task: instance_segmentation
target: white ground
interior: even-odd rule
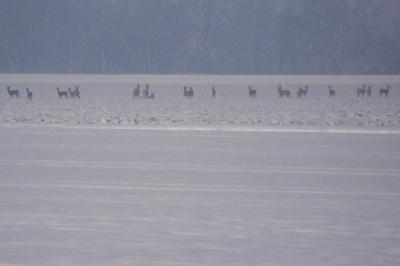
[[[64,128],[44,126],[2,126],[0,131],[0,265],[400,265],[400,140],[397,134],[353,134],[203,131],[145,130]]]
[[[340,77],[302,77],[258,76],[252,77],[176,76],[58,76],[0,75],[0,123],[91,125],[139,127],[193,127],[266,128],[334,128],[375,130],[379,129],[400,130],[400,76],[354,77],[350,76]],[[65,89],[80,84],[82,100],[59,100],[55,90],[56,86]],[[142,89],[147,81],[151,86],[149,90],[157,95],[155,100],[132,99],[132,91],[137,83],[141,83]],[[5,89],[7,85],[19,90],[25,99],[25,88],[29,87],[34,93],[34,101],[29,103],[26,99],[10,100]],[[355,89],[365,82],[374,86],[373,97],[361,99],[355,96]],[[279,83],[291,90],[293,97],[289,99],[279,99],[276,87]],[[306,84],[311,86],[308,97],[299,100],[295,95],[298,87]],[[191,100],[183,98],[183,85],[194,86],[195,98]],[[378,90],[388,84],[392,85],[389,98],[378,98]],[[258,99],[250,100],[247,93],[247,85],[253,85],[258,91]],[[328,85],[334,85],[338,97],[328,98]],[[217,90],[217,100],[211,100],[211,85],[215,85]]]
[[[400,105],[399,76],[377,77],[287,77],[139,76],[68,76],[0,75],[0,265],[400,265]],[[275,87],[279,82],[294,93],[298,86],[311,85],[308,98],[279,99]],[[156,100],[131,99],[132,90],[137,82],[143,85],[149,81]],[[81,86],[81,100],[58,100],[55,87],[65,89],[75,85]],[[373,98],[355,98],[355,88],[365,82],[375,85]],[[9,99],[5,89],[7,85],[20,89],[23,99]],[[388,98],[377,98],[377,89],[391,83],[393,89]],[[191,100],[182,98],[183,85],[194,86],[195,98]],[[247,94],[247,84],[258,88],[258,99],[250,100]],[[337,98],[327,98],[327,84],[335,85]],[[28,86],[34,93],[34,101],[27,102],[23,89]],[[210,85],[217,87],[217,100],[211,100]]]

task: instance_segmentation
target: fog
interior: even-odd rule
[[[41,0],[0,0],[0,72],[7,73],[153,74],[398,74],[400,70],[400,34],[398,26],[400,21],[396,10],[400,10],[398,0],[308,0],[294,1],[272,0],[117,0],[87,0],[65,1]]]

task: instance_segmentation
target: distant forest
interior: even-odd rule
[[[400,74],[400,16],[383,0],[200,0],[0,0],[0,73],[64,73],[147,74]]]

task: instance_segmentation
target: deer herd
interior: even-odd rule
[[[67,90],[62,90],[57,87],[56,90],[59,99],[80,99],[80,93],[79,86],[75,86],[75,89],[68,88]],[[137,84],[132,93],[132,98],[142,98],[146,100],[155,98],[155,93],[149,91],[150,87],[149,84],[146,84],[141,96],[140,84]],[[356,89],[356,97],[372,97],[373,90],[371,85],[363,84],[362,86]],[[280,84],[277,88],[278,94],[280,98],[291,98],[291,91],[287,89],[283,89]],[[21,98],[19,90],[15,89],[11,89],[9,85],[6,88],[8,94],[10,98]],[[298,98],[306,97],[309,90],[309,86],[305,86],[303,87],[298,87],[297,94]],[[192,87],[188,87],[184,86],[183,96],[187,98],[194,98],[194,91]],[[387,84],[386,88],[382,88],[378,89],[379,97],[388,97],[391,86]],[[248,94],[250,98],[257,98],[257,90],[251,86],[248,86]],[[333,86],[328,86],[328,97],[336,97],[336,92]],[[26,99],[32,102],[33,98],[33,92],[28,88],[26,88]],[[213,85],[211,88],[211,98],[214,99],[216,98],[216,89]]]

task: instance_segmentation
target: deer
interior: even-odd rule
[[[366,92],[366,85],[364,84],[363,83],[362,88],[358,88],[357,91],[357,97],[361,97],[360,96],[364,97]]]
[[[77,98],[80,99],[80,95],[79,86],[75,86],[75,89],[73,90],[70,89],[72,88],[68,88],[68,91],[71,99]]]
[[[31,89],[27,88],[26,89],[27,99],[30,101],[32,101],[33,97],[33,92],[29,90]]]
[[[289,92],[291,91],[282,89],[282,86],[279,86],[277,87],[280,98],[283,98],[281,97],[286,96],[288,98],[289,98],[291,93]]]
[[[145,88],[143,91],[143,96],[145,100],[147,100],[149,96],[149,85],[147,84],[146,83]]]
[[[257,90],[252,88],[252,86],[248,86],[248,91],[250,99],[251,98],[257,98]]]
[[[16,97],[14,98],[20,98],[20,95],[18,90],[11,90],[9,86],[7,86],[7,91],[9,95],[10,98]]]
[[[329,97],[331,97],[335,96],[336,98],[336,91],[331,87],[333,86],[328,86],[329,92]]]
[[[391,87],[392,86],[388,85],[387,86],[385,90],[384,88],[379,90],[379,95],[380,97],[384,96],[387,97],[389,93],[389,91]]]
[[[301,87],[299,87],[299,89],[297,93],[298,98],[300,98],[304,96],[304,98],[307,94],[309,87],[310,86],[305,86],[305,89],[304,89]]]
[[[133,94],[133,98],[139,97],[140,95],[140,86],[138,83],[132,93]]]
[[[372,97],[372,87],[370,86],[368,86],[366,92],[366,96],[368,97]]]
[[[185,85],[184,87],[184,96],[189,98],[193,98],[194,96],[194,92],[192,88],[193,87],[187,88]]]
[[[184,97],[189,97],[189,91],[185,85],[184,88],[184,94],[183,92]]]
[[[69,98],[68,93],[67,91],[62,91],[58,88],[56,88],[59,99],[65,98]]]
[[[72,90],[70,89],[72,88],[69,88],[67,89],[69,93],[69,97],[72,98],[74,98],[74,95],[72,94],[74,94]]]
[[[80,99],[80,93],[79,86],[75,86],[75,91],[74,89],[75,95],[75,97],[79,99]]]
[[[147,88],[143,90],[143,95],[144,99],[147,99],[149,94],[149,90],[148,89],[150,88],[146,87]]]

